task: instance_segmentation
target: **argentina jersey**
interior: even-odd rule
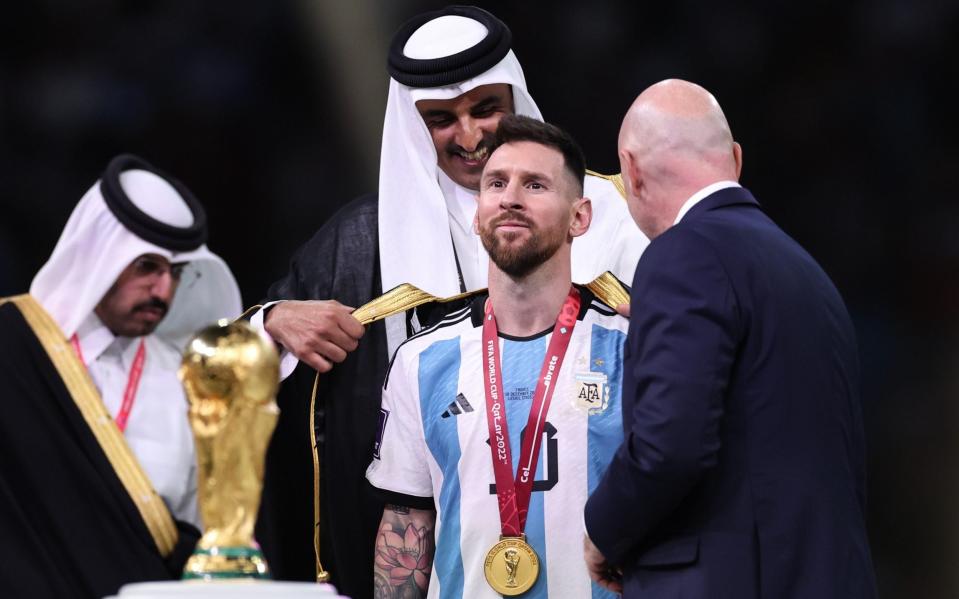
[[[501,528],[487,424],[482,343],[483,309],[487,294],[480,294],[468,306],[449,314],[436,325],[412,337],[398,349],[384,385],[380,431],[367,477],[389,503],[436,510],[435,551],[428,598],[500,598],[484,578],[484,562],[488,550],[500,540]],[[583,556],[583,507],[623,439],[621,408],[622,362],[628,321],[595,298],[587,289],[580,287],[582,305],[546,417],[525,529],[527,540],[540,558],[540,573],[533,587],[521,596],[525,598],[611,598],[617,596],[590,582]],[[504,404],[515,476],[523,436],[538,379],[553,328],[523,339],[499,334]]]

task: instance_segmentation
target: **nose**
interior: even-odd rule
[[[470,116],[466,116],[460,119],[458,129],[454,141],[458,145],[466,151],[471,152],[476,150],[483,137],[483,132],[477,121]]]
[[[509,181],[505,189],[500,195],[500,207],[505,210],[523,210],[525,206],[524,198],[521,192],[522,186],[515,181]]]
[[[168,304],[172,301],[172,298],[176,288],[176,282],[168,268],[156,277],[151,288],[152,295]]]

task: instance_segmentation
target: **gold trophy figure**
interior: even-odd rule
[[[194,432],[198,467],[198,491],[200,511],[205,531],[184,569],[183,579],[203,579],[269,578],[269,570],[261,552],[253,543],[253,531],[262,491],[265,453],[279,414],[275,399],[279,374],[279,360],[275,348],[244,322],[221,322],[201,330],[189,342],[178,374],[184,385],[189,402],[189,419]]]
[[[519,552],[514,548],[510,548],[505,551],[504,556],[507,572],[507,579],[506,586],[512,588],[517,587],[516,578],[517,570],[519,562]]]

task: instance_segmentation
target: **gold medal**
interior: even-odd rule
[[[539,562],[537,554],[530,545],[525,542],[525,536],[521,537],[504,537],[488,551],[484,565],[485,577],[492,588],[497,592],[505,596],[513,596],[522,594],[531,588],[537,579],[539,571]]]

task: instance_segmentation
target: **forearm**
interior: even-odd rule
[[[374,560],[374,598],[379,599],[414,599],[426,597],[434,553],[435,511],[388,504],[384,510],[377,536]]]

